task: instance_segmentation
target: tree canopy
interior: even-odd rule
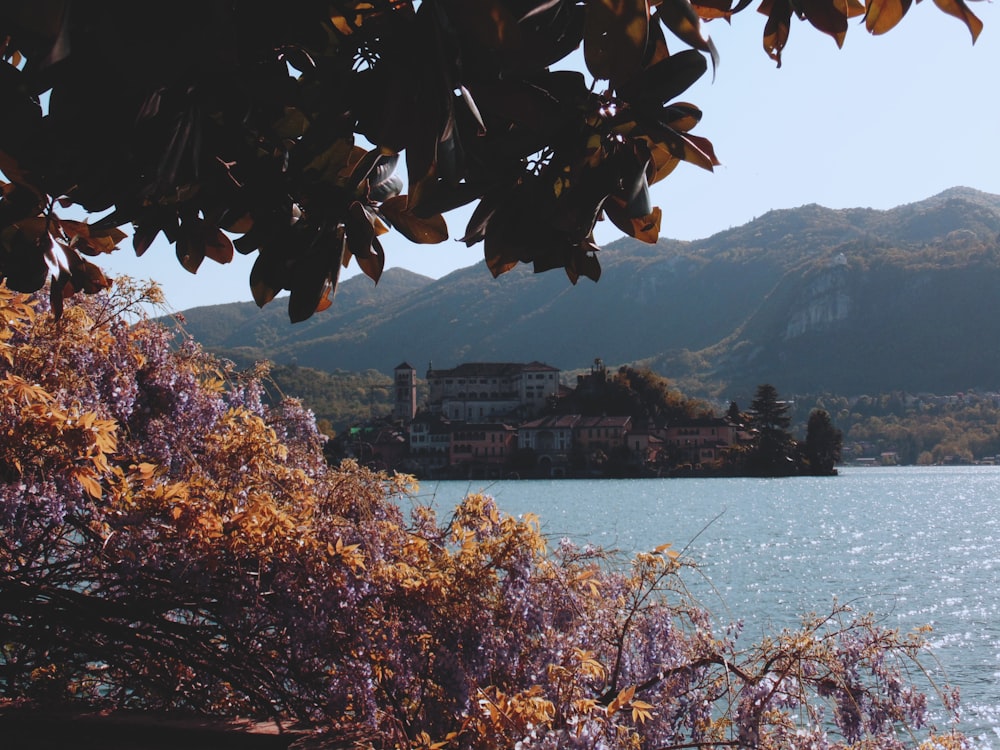
[[[418,243],[439,243],[450,235],[443,214],[461,205],[476,204],[461,239],[469,246],[482,242],[487,265],[495,276],[527,262],[538,272],[562,267],[571,281],[601,276],[593,228],[603,216],[631,237],[655,243],[662,213],[650,202],[649,187],[684,161],[709,170],[718,164],[711,141],[692,132],[703,113],[678,97],[718,61],[702,20],[730,19],[752,5],[752,0],[389,0],[231,3],[217,0],[140,4],[118,0],[87,4],[65,0],[7,0],[0,8],[0,172],[0,278],[19,291],[36,291],[50,279],[54,310],[76,291],[95,292],[109,283],[92,257],[112,251],[128,236],[119,227],[131,225],[133,250],[141,256],[162,231],[185,269],[195,273],[205,258],[224,264],[236,253],[257,254],[249,282],[259,306],[289,289],[289,316],[297,322],[330,305],[341,268],[352,260],[376,282],[387,260],[378,237],[391,229]],[[902,20],[911,0],[762,0],[764,51],[779,64],[795,16],[842,43],[851,17],[863,16],[867,30],[880,35]],[[965,22],[975,40],[983,25],[962,0],[934,0],[941,9]],[[56,213],[70,205],[101,217],[89,224]],[[566,59],[581,47],[587,73],[572,69]]]

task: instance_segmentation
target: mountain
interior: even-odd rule
[[[209,348],[240,361],[262,358],[325,370],[390,372],[400,362],[449,368],[465,361],[544,361],[565,370],[583,369],[599,356],[609,365],[644,363],[699,395],[747,398],[757,383],[771,382],[784,393],[818,392],[854,393],[898,390],[947,392],[1000,385],[1000,318],[995,301],[1000,285],[1000,197],[959,186],[925,200],[884,211],[867,208],[831,209],[816,205],[772,211],[744,225],[698,241],[663,240],[652,246],[624,238],[601,249],[602,278],[597,285],[585,279],[573,287],[559,271],[536,274],[523,265],[494,280],[482,262],[435,280],[398,269],[387,270],[378,285],[359,275],[342,282],[332,308],[292,326],[280,299],[259,310],[251,303],[199,307],[184,312],[187,331]]]

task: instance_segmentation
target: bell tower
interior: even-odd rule
[[[394,399],[393,418],[407,423],[413,420],[416,413],[417,403],[416,369],[409,364],[404,362],[394,368]]]

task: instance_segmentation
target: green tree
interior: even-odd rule
[[[126,235],[117,227],[133,225],[133,248],[141,256],[160,232],[173,244],[182,267],[195,273],[205,258],[226,264],[235,252],[257,254],[249,284],[259,306],[289,289],[288,316],[297,322],[330,305],[341,268],[353,259],[370,278],[379,279],[386,260],[378,236],[392,228],[416,243],[440,243],[450,234],[442,214],[461,205],[477,203],[461,239],[469,246],[483,242],[485,260],[494,276],[529,262],[537,272],[562,267],[571,281],[601,276],[592,229],[602,215],[631,237],[656,242],[662,213],[650,204],[649,187],[685,161],[710,171],[718,163],[710,140],[692,133],[703,115],[696,106],[675,99],[717,62],[716,48],[702,32],[701,19],[730,18],[753,4],[728,0],[350,0],[238,3],[210,0],[145,3],[116,0],[88,4],[66,0],[5,0],[0,7],[0,165],[6,179],[0,201],[0,278],[19,291],[39,290],[51,275],[55,313],[65,296],[106,288],[108,280],[88,257],[113,251]],[[882,34],[902,19],[910,3],[762,0],[764,51],[779,63],[794,14],[842,44],[850,18],[864,14],[867,30]],[[940,0],[937,4],[966,23],[975,38],[983,26],[962,0]],[[103,217],[92,225],[59,217],[55,207],[73,204]],[[554,69],[581,47],[588,73]],[[395,170],[404,158],[408,185]]]
[[[842,432],[834,426],[828,412],[818,408],[812,410],[808,420],[804,451],[810,473],[816,474],[827,475],[836,473],[835,464],[841,460],[842,440]]]
[[[687,419],[711,414],[711,407],[703,401],[687,397],[672,387],[670,381],[647,368],[638,368],[623,366],[610,378],[598,378],[558,401],[555,407],[560,413],[580,413],[593,416],[614,414],[631,416],[636,424],[661,426],[669,421]]]
[[[755,433],[753,445],[746,455],[748,467],[753,473],[779,476],[793,473],[795,469],[794,452],[795,442],[788,431],[790,424],[789,405],[780,399],[777,389],[772,384],[760,384],[757,389],[749,410],[750,426]]]
[[[726,417],[731,424],[738,425],[742,425],[744,422],[744,416],[740,410],[736,401],[731,401],[726,413]]]

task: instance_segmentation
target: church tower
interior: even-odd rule
[[[409,364],[404,362],[394,368],[394,388],[395,394],[394,401],[393,418],[408,423],[414,418],[417,408],[417,398],[416,369]]]

